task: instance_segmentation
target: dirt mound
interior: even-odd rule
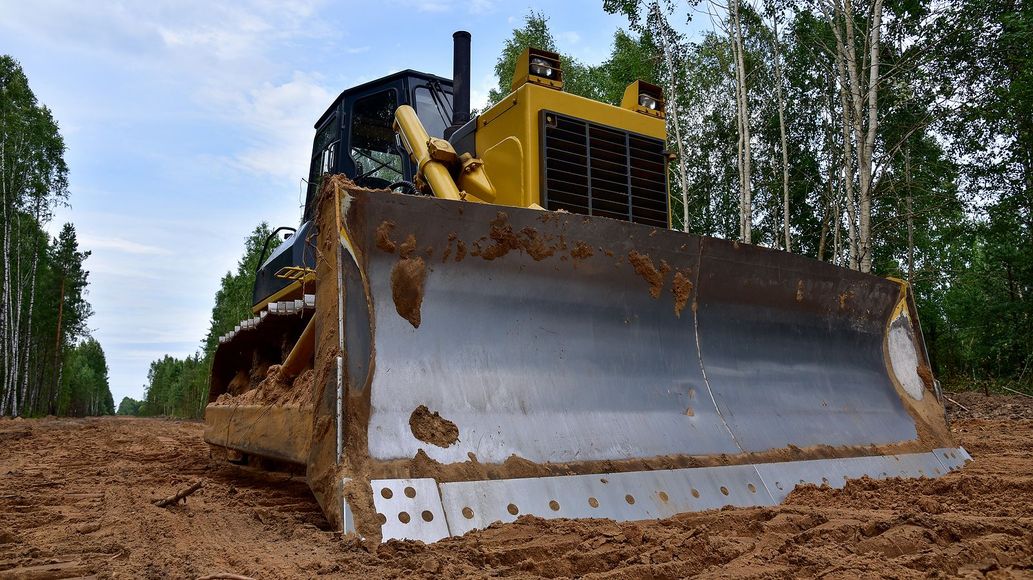
[[[191,578],[221,572],[264,578],[485,577],[679,578],[694,575],[766,578],[967,576],[1019,577],[1033,574],[1033,419],[954,419],[953,433],[977,461],[939,480],[856,481],[839,490],[809,486],[795,491],[781,507],[728,509],[682,515],[661,521],[616,523],[608,520],[544,520],[531,516],[428,546],[415,542],[391,542],[374,548],[330,530],[302,477],[258,471],[211,460],[198,423],[122,418],[0,421],[0,578],[84,576],[150,578]],[[158,508],[150,502],[173,494],[202,478],[205,486],[176,508]],[[998,397],[996,408],[1011,401]]]
[[[236,395],[222,393],[213,404],[230,406],[239,405],[275,405],[292,407],[296,406],[305,407],[311,406],[311,386],[314,374],[310,368],[291,380],[281,372],[281,365],[271,365],[266,371],[265,377],[260,381],[256,387]]]

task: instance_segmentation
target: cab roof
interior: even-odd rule
[[[373,80],[346,89],[339,94],[315,123],[314,128],[317,129],[324,123],[327,118],[335,112],[343,99],[352,94],[362,92],[377,85],[401,79],[414,79],[418,81],[435,81],[450,88],[453,86],[453,80],[448,78],[443,77],[410,69],[407,69]]]

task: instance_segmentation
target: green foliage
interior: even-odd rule
[[[936,93],[946,102],[939,127],[947,138],[953,158],[957,161],[958,183],[969,209],[963,234],[943,242],[956,254],[946,286],[939,295],[939,326],[933,349],[951,382],[976,379],[1010,381],[1033,392],[1033,158],[1033,4],[984,0],[963,0],[946,4],[935,24],[933,44],[936,50],[929,75],[935,82]]]
[[[75,347],[87,336],[86,321],[93,312],[86,298],[88,273],[83,266],[90,252],[79,251],[74,225],[66,223],[53,241],[45,230],[55,207],[66,202],[68,194],[68,171],[64,158],[65,145],[52,111],[37,101],[19,64],[12,57],[0,55],[0,240],[0,414],[36,415],[61,413],[88,414],[109,412],[104,394],[107,388],[106,373],[97,362],[97,345],[87,342]],[[85,360],[79,350],[83,348],[92,354]]]
[[[204,355],[206,359],[210,358],[218,344],[218,337],[230,331],[242,320],[252,316],[251,310],[253,306],[253,288],[263,244],[270,235],[272,230],[267,223],[263,222],[254,229],[245,241],[244,252],[234,272],[227,272],[220,281],[220,287],[216,294],[209,330],[204,340]],[[266,251],[266,257],[282,243],[278,238],[272,238]]]
[[[626,86],[635,80],[654,81],[653,62],[655,55],[655,48],[647,37],[637,38],[619,29],[615,36],[611,59],[599,66],[586,66],[571,56],[558,51],[555,39],[548,27],[548,19],[542,13],[532,12],[526,16],[524,26],[513,30],[512,37],[507,40],[495,66],[495,74],[499,85],[489,91],[488,106],[496,104],[510,92],[517,58],[528,47],[559,53],[564,77],[564,90],[569,93],[613,104],[619,104]]]
[[[255,228],[245,241],[244,252],[234,272],[227,272],[222,278],[216,295],[208,333],[203,342],[201,351],[183,359],[176,358],[168,355],[151,363],[144,400],[140,404],[137,414],[145,416],[168,416],[194,418],[202,417],[208,394],[209,370],[219,337],[233,329],[240,321],[251,317],[253,289],[256,273],[264,243],[271,233],[271,228],[264,222]],[[280,240],[273,238],[266,250],[266,256],[279,245]]]
[[[34,215],[43,223],[49,220],[51,207],[66,200],[68,192],[68,169],[64,159],[65,144],[51,110],[38,102],[19,63],[9,55],[0,55],[0,138],[5,146],[0,176],[9,187],[5,190],[8,197],[5,201]]]
[[[99,343],[91,337],[67,350],[65,357],[65,368],[61,382],[61,387],[58,399],[58,414],[70,416],[105,415],[114,414],[115,409],[108,383],[108,369],[104,353]]]
[[[151,363],[144,401],[139,406],[137,414],[144,416],[163,416],[196,418],[202,415],[204,406],[207,401],[207,389],[209,364],[198,352],[181,360],[167,355]]]
[[[126,416],[135,416],[140,414],[140,408],[142,404],[142,401],[138,401],[129,397],[124,397],[118,406],[116,413],[117,415]]]
[[[1033,14],[1029,3],[970,0],[939,4],[917,0],[887,3],[880,52],[883,78],[879,91],[872,218],[874,271],[912,281],[935,372],[943,378],[1009,380],[1033,389],[1033,217]],[[827,16],[815,3],[770,0],[759,13],[757,3],[740,3],[752,138],[754,242],[779,248],[781,185],[773,20],[778,18],[790,179],[790,218],[795,252],[846,265],[846,208],[843,201],[841,109],[834,56],[835,38]],[[733,239],[737,234],[737,198],[735,78],[728,30],[717,29],[690,43],[667,24],[690,16],[695,2],[605,0],[603,9],[627,16],[632,30],[642,38],[662,38],[653,44],[655,76],[678,111],[668,107],[668,147],[688,163],[684,180],[671,171],[672,211],[676,226],[681,224],[681,192],[687,197],[689,231]],[[624,59],[627,49],[617,41],[614,55]],[[672,123],[681,124],[682,141],[675,140]],[[863,30],[865,14],[859,12],[857,27]]]

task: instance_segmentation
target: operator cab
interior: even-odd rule
[[[409,156],[400,145],[393,130],[394,113],[400,105],[413,106],[431,137],[443,137],[452,120],[453,80],[411,70],[406,70],[344,91],[325,112],[316,124],[305,209],[304,221],[311,221],[315,210],[314,205],[321,175],[343,173],[359,186],[376,189],[390,189],[415,194],[412,184],[416,169]]]
[[[376,189],[390,189],[405,193],[417,193],[412,183],[417,169],[397,140],[392,126],[396,109],[402,105],[412,106],[430,135],[441,138],[453,122],[453,80],[411,70],[405,70],[343,91],[315,124],[316,132],[313,145],[304,214],[300,227],[265,260],[264,248],[253,291],[253,305],[258,306],[267,301],[297,298],[284,295],[292,281],[275,275],[286,267],[315,268],[315,249],[307,241],[312,225],[320,181],[324,174],[343,173],[359,186]]]

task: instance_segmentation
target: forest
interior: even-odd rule
[[[0,55],[0,240],[0,416],[70,415],[75,416],[110,414],[115,411],[108,383],[108,369],[102,346],[91,336],[87,324],[92,310],[87,298],[88,273],[83,265],[90,253],[80,249],[74,224],[65,222],[54,236],[47,232],[57,207],[69,203],[68,168],[64,158],[66,148],[57,122],[49,108],[38,102],[19,63],[9,56]]]
[[[914,288],[934,372],[947,389],[986,388],[1033,393],[1033,77],[1033,6],[1019,0],[870,0],[633,1],[605,0],[600,9],[626,18],[627,26],[614,33],[609,59],[589,65],[569,56],[551,31],[547,14],[531,12],[506,42],[495,68],[498,86],[489,93],[489,106],[508,94],[513,65],[525,46],[560,52],[567,92],[617,104],[627,84],[639,78],[658,85],[665,91],[668,131],[670,201],[675,227],[691,233],[737,240],[801,254],[848,268],[907,280]],[[215,338],[247,315],[257,246],[269,230],[263,223],[249,238],[237,270],[223,276],[208,334],[199,353],[185,359],[166,357],[152,363],[145,402],[123,401],[127,412],[198,417],[203,408],[204,376]],[[690,21],[703,24],[704,33],[690,37],[682,32]]]

